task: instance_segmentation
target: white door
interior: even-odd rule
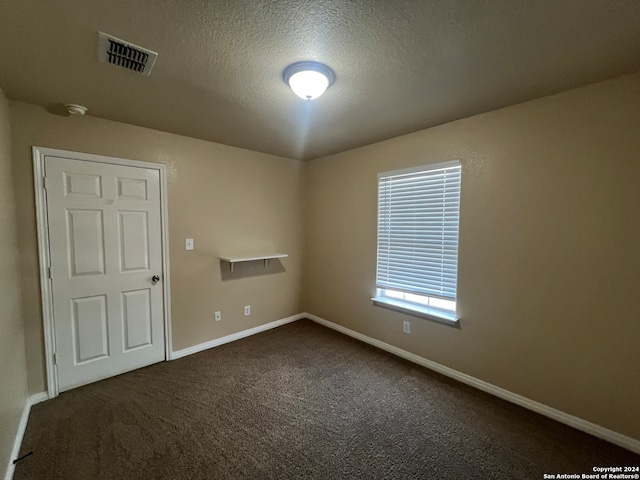
[[[158,170],[46,156],[44,162],[51,265],[56,361],[59,390],[62,391],[164,360],[164,318],[163,307],[160,190]]]

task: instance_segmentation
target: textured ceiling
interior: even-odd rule
[[[350,149],[413,131],[627,73],[640,70],[640,0],[435,0],[409,1],[335,0],[230,1],[208,0],[3,0],[0,4],[0,86],[8,97],[55,109],[61,103],[77,103],[87,106],[91,115],[293,158],[308,159]],[[160,53],[150,78],[97,62],[97,30]],[[283,69],[292,62],[312,59],[328,64],[336,73],[336,82],[321,98],[309,103],[296,97],[281,79]]]

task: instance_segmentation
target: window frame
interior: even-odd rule
[[[460,206],[458,206],[457,215],[456,245],[455,256],[455,296],[453,300],[456,304],[454,310],[445,309],[410,301],[405,299],[397,298],[397,294],[404,294],[417,295],[426,299],[440,299],[440,297],[419,292],[406,292],[392,287],[379,285],[379,277],[381,240],[380,235],[382,222],[381,215],[381,189],[382,179],[392,177],[398,177],[455,167],[459,168],[460,184],[457,194],[460,201],[461,195],[462,172],[460,160],[454,160],[404,169],[382,172],[378,174],[378,193],[377,198],[378,202],[376,248],[376,295],[371,299],[374,305],[397,311],[414,316],[454,326],[459,327],[459,321],[457,304],[458,298],[457,286],[458,272],[460,217]],[[394,296],[386,295],[385,291],[394,292]]]

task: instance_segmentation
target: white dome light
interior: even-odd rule
[[[289,84],[294,93],[303,99],[311,100],[316,98],[323,94],[329,85],[329,79],[324,75],[315,71],[301,71],[292,75],[289,80]]]
[[[333,83],[335,76],[332,70],[327,66],[317,62],[299,62],[293,64],[286,68],[283,74],[284,80],[291,88],[296,95],[305,100],[311,100],[317,98],[322,95],[329,86]]]

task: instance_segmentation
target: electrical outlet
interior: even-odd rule
[[[251,313],[251,309],[250,305],[246,305],[245,307],[244,305],[244,314],[245,316],[249,316]]]
[[[214,315],[214,321],[217,322],[221,321],[221,313],[220,311],[216,311]]]
[[[403,331],[405,334],[409,334],[411,333],[410,328],[411,325],[409,321],[403,321]]]

